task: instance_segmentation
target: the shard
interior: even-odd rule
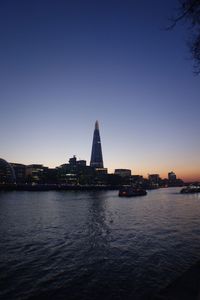
[[[103,159],[101,145],[100,134],[99,129],[99,125],[97,120],[95,123],[95,127],[93,136],[93,140],[92,149],[90,165],[91,167],[100,168],[104,168],[103,163]]]

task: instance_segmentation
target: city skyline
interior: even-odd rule
[[[200,125],[199,114],[199,77],[192,74],[192,63],[187,46],[188,37],[187,24],[180,24],[172,31],[163,30],[169,25],[169,19],[176,11],[179,1],[147,1],[143,0],[138,3],[131,1],[103,1],[95,3],[88,1],[72,3],[67,1],[38,0],[29,2],[12,0],[0,4],[1,40],[2,47],[0,76],[2,85],[0,92],[1,105],[0,116],[0,133],[1,139],[0,156],[7,161],[27,164],[41,163],[50,167],[59,166],[75,153],[78,158],[90,161],[92,133],[95,120],[99,120],[101,125],[101,135],[103,146],[104,164],[110,173],[119,168],[131,169],[133,174],[140,174],[146,177],[148,173],[157,173],[164,177],[171,169],[183,180],[200,180],[200,142],[198,138]]]
[[[102,153],[101,142],[99,126],[99,124],[98,120],[96,120],[95,125],[92,142],[92,147],[90,163],[88,166],[90,166],[98,170],[105,170],[107,173],[107,168],[104,169],[103,157]],[[145,178],[148,178],[149,174],[151,176],[158,175],[163,179],[169,177],[170,173],[172,177],[175,176],[176,178],[176,174],[172,171],[168,170],[168,173],[164,174],[164,173],[161,174],[155,171],[156,172],[148,172],[147,174],[143,174],[135,173],[131,175],[141,175]],[[5,161],[5,163],[28,165],[28,166],[35,165],[41,165],[45,167],[51,167],[49,166],[45,166],[41,161],[39,164],[35,162],[34,163],[26,164],[22,162],[14,162],[8,161],[10,162]],[[130,171],[130,175],[132,171],[133,173],[132,169],[128,168],[124,169],[125,168],[119,169],[115,168],[108,173],[114,174],[116,174],[116,170]],[[77,155],[73,155],[73,157],[72,158],[68,158],[68,162],[71,163],[71,161],[75,159],[76,160]],[[53,168],[56,168],[62,166],[62,164],[67,162],[61,162],[63,163],[59,166],[53,166]],[[87,165],[87,161],[83,160],[86,164]],[[3,162],[5,160],[1,158],[0,158]]]

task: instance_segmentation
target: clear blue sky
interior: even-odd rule
[[[90,160],[92,138],[95,120],[99,119],[104,161],[104,165],[112,172],[116,168],[131,168],[134,174],[160,173],[164,177],[171,169],[184,179],[200,179],[200,141],[199,137],[200,121],[199,115],[200,107],[200,78],[193,75],[192,62],[186,43],[189,37],[186,24],[180,24],[172,31],[165,31],[164,28],[169,25],[168,18],[174,14],[178,5],[178,1],[172,0],[165,1],[159,0],[122,1],[116,0],[90,1],[44,0],[24,1],[9,0],[0,2],[0,38],[1,42],[0,53],[0,138],[0,157],[12,162],[29,163],[42,163],[47,166],[54,167],[66,162],[75,153],[78,158]]]

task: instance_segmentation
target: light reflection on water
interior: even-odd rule
[[[187,195],[179,194],[180,188],[169,188],[149,191],[147,196],[132,198],[119,198],[116,191],[94,192],[20,192],[0,193],[0,298],[5,299],[59,299],[144,299],[147,295],[155,293],[170,282],[185,270],[199,258],[200,242],[200,194]]]

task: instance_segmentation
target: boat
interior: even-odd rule
[[[119,191],[119,197],[131,197],[142,196],[147,195],[147,191],[141,188],[137,188],[130,186],[125,186],[127,187],[122,187]]]
[[[196,184],[192,184],[182,189],[181,189],[180,193],[185,194],[187,194],[200,193],[200,183],[194,183]]]

